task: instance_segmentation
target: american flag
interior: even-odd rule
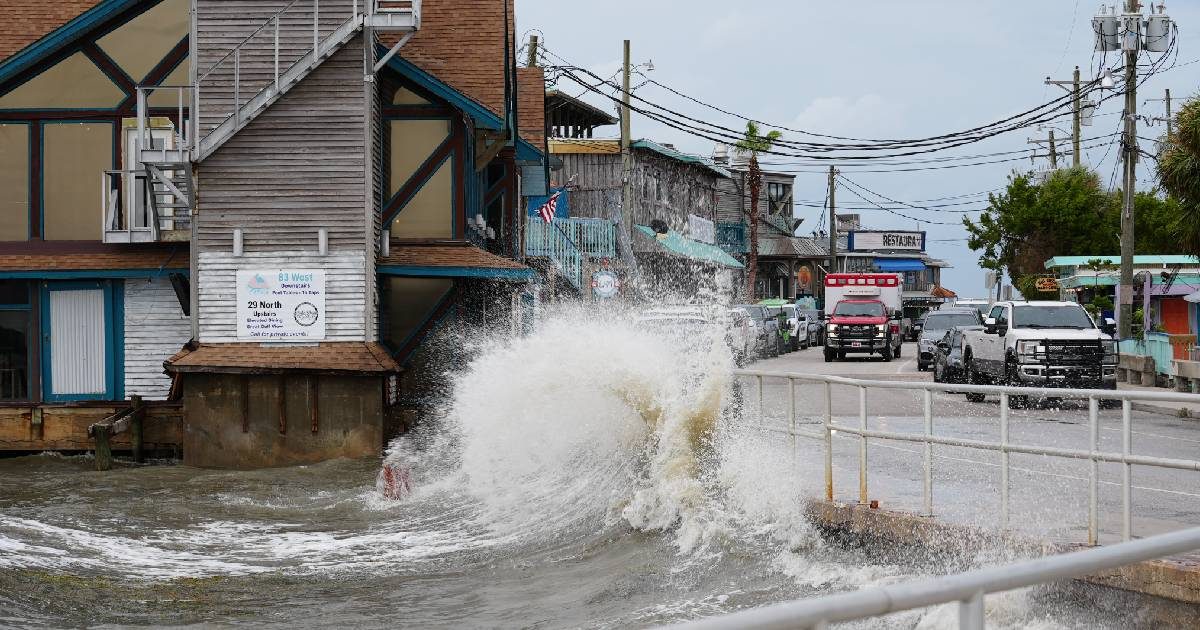
[[[550,196],[548,200],[543,205],[539,207],[538,212],[542,219],[547,223],[551,223],[556,211],[558,198],[561,194],[561,190]]]

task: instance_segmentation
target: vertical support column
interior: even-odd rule
[[[145,411],[142,401],[141,396],[135,394],[130,397],[132,409],[131,429],[131,445],[135,463],[140,464],[144,462],[143,443],[144,445],[144,421]]]
[[[1000,400],[1000,430],[1001,452],[1001,528],[1008,528],[1009,524],[1009,461],[1010,455],[1008,451],[1009,439],[1009,393],[1006,391],[1001,393]]]
[[[933,434],[932,392],[926,388],[923,393],[924,429],[925,438],[923,458],[924,502],[924,516],[933,516],[932,503],[932,443],[929,441]]]
[[[984,595],[984,591],[979,591],[969,598],[959,602],[959,630],[984,630],[985,626],[985,616]]]
[[[242,433],[248,433],[249,423],[249,375],[243,375],[241,379],[242,390],[241,397]]]
[[[287,432],[286,399],[286,374],[280,374],[278,379],[277,396],[277,401],[279,409],[279,433],[284,436]]]
[[[1098,413],[1099,401],[1092,395],[1089,400],[1089,475],[1088,546],[1098,545],[1098,463],[1097,457],[1099,438],[1099,428]]]
[[[860,434],[859,439],[860,444],[859,453],[859,501],[861,505],[869,505],[868,493],[867,436]],[[868,428],[867,409],[867,392],[865,386],[858,386],[859,392],[859,401],[860,429],[865,432]]]
[[[318,433],[318,378],[315,374],[308,377],[308,396],[310,404],[310,411],[311,433],[315,434]]]
[[[1132,450],[1131,400],[1126,399],[1122,401],[1122,455],[1126,460],[1122,465],[1122,540],[1127,541],[1131,539],[1132,479],[1132,465],[1127,460]]]
[[[792,452],[792,456],[794,461],[798,459],[796,430],[797,428],[796,411],[795,396],[795,382],[793,378],[788,376],[789,416],[789,426]]]
[[[113,464],[113,459],[111,447],[111,426],[105,425],[95,425],[93,435],[95,443],[95,454],[94,459],[96,470],[101,471],[106,471],[111,469]]]
[[[832,388],[830,382],[824,382],[825,400],[824,433],[825,446],[824,451],[824,466],[825,494],[826,500],[832,502],[833,498],[832,444]]]

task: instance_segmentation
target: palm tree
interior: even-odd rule
[[[1175,116],[1171,133],[1166,138],[1161,150],[1158,163],[1158,177],[1164,189],[1172,196],[1180,201],[1180,214],[1171,228],[1182,247],[1183,253],[1200,256],[1200,99],[1193,98],[1186,102]]]
[[[754,121],[748,121],[744,137],[736,143],[734,150],[740,156],[749,155],[749,168],[747,183],[750,193],[750,236],[747,272],[747,297],[749,302],[754,302],[757,270],[758,240],[758,209],[761,184],[761,173],[757,158],[758,153],[768,151],[782,136],[781,132],[773,130],[764,135],[760,134],[758,126]]]

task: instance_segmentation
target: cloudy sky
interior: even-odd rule
[[[649,78],[722,109],[779,126],[861,138],[918,138],[965,130],[1033,108],[1062,94],[1057,87],[1043,85],[1044,78],[1069,79],[1076,64],[1084,76],[1123,63],[1113,55],[1094,54],[1091,20],[1101,3],[1076,0],[854,1],[750,0],[735,3],[704,0],[611,0],[601,5],[553,0],[517,0],[518,34],[538,33],[548,52],[607,78],[619,71],[622,39],[631,39],[634,64],[654,62]],[[965,297],[984,293],[976,255],[966,248],[958,214],[945,212],[985,207],[984,191],[1002,188],[1011,169],[1046,168],[1046,158],[1030,163],[1027,139],[1047,134],[1030,127],[936,154],[839,167],[847,178],[878,194],[919,205],[966,203],[927,210],[897,207],[897,211],[926,221],[930,253],[955,265],[944,273],[943,283]],[[1166,11],[1179,25],[1177,65],[1147,80],[1138,93],[1139,115],[1163,116],[1163,90],[1170,88],[1174,100],[1192,96],[1200,85],[1200,3],[1168,2]],[[816,228],[825,196],[826,165],[793,158],[769,156],[776,169],[796,171],[796,215],[805,220],[801,234]],[[1113,180],[1117,147],[1104,141],[1120,126],[1121,97],[1102,104],[1092,127],[1084,127],[1083,138],[1098,147],[1083,151],[1083,163],[1097,170],[1105,182]],[[634,114],[632,135],[670,143],[687,152],[710,155],[715,144]],[[637,88],[638,96],[694,117],[732,128],[744,128],[744,122],[672,95],[651,83]],[[844,187],[838,191],[838,208],[855,208],[872,228],[914,228],[917,222],[869,207]],[[912,163],[932,158],[1000,153],[1008,150],[1027,153],[936,163]],[[1139,190],[1153,187],[1153,163],[1144,159],[1139,165]],[[1165,131],[1162,123],[1139,122],[1139,135],[1152,139]],[[926,167],[1010,159],[1005,162],[941,169]],[[585,90],[565,78],[558,86],[574,95]],[[1059,138],[1070,135],[1070,116],[1057,123]],[[584,99],[611,111],[611,103],[591,94]]]

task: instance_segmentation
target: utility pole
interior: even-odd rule
[[[1080,166],[1081,109],[1080,92],[1080,71],[1079,66],[1075,66],[1073,77],[1073,108],[1072,131],[1072,145],[1073,153],[1072,166],[1076,168]],[[536,47],[536,36],[533,40]]]
[[[837,170],[832,164],[829,168],[828,183],[829,211],[829,219],[830,229],[829,240],[830,262],[830,273],[837,272],[837,225],[836,204],[835,200],[836,196],[836,180]]]
[[[1171,99],[1170,90],[1169,88],[1165,90],[1165,102],[1166,124],[1167,133],[1168,139],[1172,131],[1172,118]]]
[[[630,56],[630,40],[623,40],[623,88],[620,127],[620,145],[622,157],[622,183],[620,239],[622,255],[633,276],[638,274],[637,263],[632,246],[632,201],[633,197],[632,178],[630,85],[631,64]]]
[[[530,41],[527,62],[527,67],[537,67],[537,57],[539,42],[539,37],[536,35],[530,35]]]
[[[1034,155],[1031,155],[1031,163],[1034,158],[1043,157],[1048,157],[1050,160],[1051,170],[1057,170],[1058,166],[1057,159],[1058,155],[1057,150],[1055,131],[1051,128],[1048,132],[1048,140],[1037,139],[1027,140],[1027,144],[1039,145],[1043,143],[1048,143],[1048,155],[1036,155],[1036,149]],[[1075,155],[1077,160],[1078,154]]]
[[[1125,162],[1124,167],[1124,195],[1121,219],[1121,258],[1120,279],[1119,332],[1120,338],[1127,339],[1131,337],[1133,289],[1134,225],[1134,201],[1136,178],[1137,147],[1136,142],[1136,101],[1138,45],[1125,45],[1125,101],[1123,149]],[[1137,14],[1137,20],[1141,20],[1138,0],[1127,0],[1126,15]]]

